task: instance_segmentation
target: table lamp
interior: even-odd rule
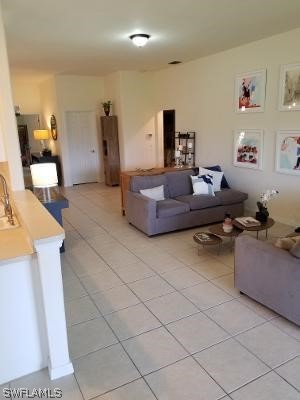
[[[39,191],[36,191],[36,189],[42,189],[42,201],[46,202],[51,200],[50,188],[57,187],[58,181],[56,165],[55,163],[39,163],[30,165],[33,187],[38,198],[39,196]]]
[[[41,154],[45,156],[51,156],[51,150],[48,149],[44,141],[49,139],[50,135],[48,130],[40,129],[33,131],[35,141],[36,140],[40,140],[42,145],[42,150]]]

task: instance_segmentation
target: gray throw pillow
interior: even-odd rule
[[[290,250],[290,253],[295,257],[300,259],[300,242],[297,242],[297,244],[296,242]]]

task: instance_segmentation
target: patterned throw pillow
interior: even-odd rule
[[[193,195],[199,195],[203,194],[206,195],[215,196],[213,188],[213,176],[211,175],[201,175],[197,176],[191,176],[192,183],[194,192]]]

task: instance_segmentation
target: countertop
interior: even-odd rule
[[[12,205],[21,226],[15,228],[0,231],[0,262],[16,259],[33,254],[35,251],[35,244],[50,242],[56,240],[63,240],[65,236],[64,230],[49,213],[34,195],[33,193],[27,190],[22,191],[17,191],[12,193]]]

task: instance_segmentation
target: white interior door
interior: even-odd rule
[[[66,112],[66,121],[69,145],[72,182],[74,184],[93,182],[99,181],[99,172],[100,168],[99,159],[99,150],[97,134],[96,113],[93,111],[84,111],[80,112]]]

